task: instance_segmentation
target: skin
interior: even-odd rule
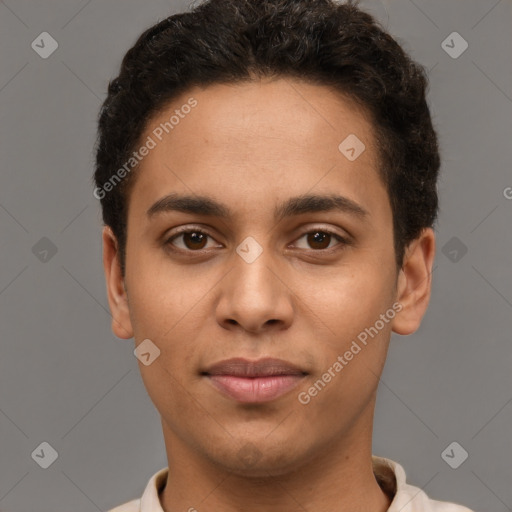
[[[402,268],[397,272],[393,245],[392,214],[388,194],[378,174],[378,162],[370,116],[343,96],[329,88],[282,77],[272,81],[192,88],[152,119],[142,140],[192,96],[199,104],[142,160],[129,201],[126,276],[121,277],[116,239],[109,227],[103,230],[103,259],[114,334],[120,338],[134,338],[137,345],[148,337],[162,352],[150,366],[138,363],[146,390],[161,416],[170,476],[159,498],[166,512],[194,509],[201,511],[386,511],[390,502],[376,482],[371,465],[372,426],[378,380],[385,362],[391,331],[407,336],[418,328],[429,302],[435,245],[434,232],[428,227],[407,249]],[[220,394],[199,371],[230,357],[276,357],[289,361],[309,373],[293,390],[271,402],[244,405]],[[364,219],[340,210],[304,213],[276,222],[273,216],[275,206],[295,195],[335,193],[353,200],[369,213]],[[306,406],[297,400],[298,392],[307,391],[348,348],[359,333],[372,325],[396,302],[403,308]],[[230,207],[234,216],[226,219],[169,210],[149,220],[146,212],[154,202],[170,193],[206,195]],[[337,147],[350,134],[356,134],[367,148],[355,161],[349,161]],[[264,251],[250,264],[240,257],[235,248],[251,235]],[[180,225],[200,228],[209,235],[201,245],[187,234],[165,244]],[[317,230],[330,230],[349,240],[347,245],[330,236],[321,244],[312,237]]]

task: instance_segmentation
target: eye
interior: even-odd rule
[[[192,229],[188,228],[183,230],[169,238],[165,243],[167,245],[172,245],[183,251],[188,251],[197,252],[209,247],[206,247],[208,238],[212,238],[209,234],[199,229]],[[181,246],[173,242],[175,241],[181,239]]]
[[[316,230],[309,231],[303,234],[298,240],[306,237],[306,242],[310,247],[316,251],[327,250],[332,248],[331,244],[334,240],[338,240],[339,243],[334,245],[334,247],[337,245],[348,245],[349,241],[336,233],[323,229],[314,229]],[[308,249],[308,247],[298,247],[303,248]]]
[[[201,229],[188,227],[183,229],[176,233],[166,240],[165,245],[170,245],[174,249],[185,252],[199,252],[208,249],[208,239],[213,239],[209,234]],[[299,249],[312,249],[314,252],[327,251],[338,245],[344,246],[350,244],[349,240],[332,231],[324,229],[314,229],[302,234],[297,240],[306,239],[306,243],[309,247],[299,247]],[[339,244],[331,244],[337,240]],[[220,244],[212,247],[222,247]]]

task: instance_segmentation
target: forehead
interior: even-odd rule
[[[181,110],[192,97],[197,103],[190,113],[183,116],[172,130],[171,134],[179,137],[181,141],[200,138],[202,143],[212,146],[238,146],[238,150],[264,146],[270,151],[276,150],[279,156],[288,148],[298,155],[307,152],[313,154],[326,150],[338,157],[337,148],[342,136],[353,134],[365,140],[367,147],[373,145],[372,127],[365,110],[347,96],[326,86],[315,85],[287,77],[268,79],[232,84],[216,84],[203,88],[195,88],[182,95],[155,118],[146,131],[150,133],[152,128],[169,119],[169,111]],[[274,153],[267,153],[261,157],[270,157]],[[238,153],[233,151],[232,157]],[[370,151],[367,156],[372,156]]]
[[[278,79],[232,84],[216,84],[203,88],[193,87],[161,110],[148,124],[141,140],[153,139],[154,146],[139,164],[134,196],[130,201],[138,216],[162,195],[178,190],[194,194],[221,196],[232,202],[255,201],[261,204],[291,195],[299,195],[313,190],[320,193],[341,192],[355,200],[364,201],[364,195],[382,193],[383,187],[377,171],[378,163],[372,124],[367,113],[348,98],[330,88],[282,77]]]

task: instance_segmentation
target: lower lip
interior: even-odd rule
[[[283,395],[295,387],[302,379],[304,375],[288,375],[250,378],[225,375],[211,375],[207,377],[217,389],[225,395],[238,401],[248,403],[257,403],[266,402],[277,398]]]

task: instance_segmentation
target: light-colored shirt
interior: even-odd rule
[[[393,500],[387,512],[473,512],[469,508],[449,502],[430,499],[421,489],[407,483],[404,469],[401,465],[389,459],[373,456],[372,460],[374,473],[381,489]],[[159,498],[159,494],[165,486],[169,469],[166,467],[155,473],[150,479],[141,498],[132,500],[107,512],[164,512]]]

